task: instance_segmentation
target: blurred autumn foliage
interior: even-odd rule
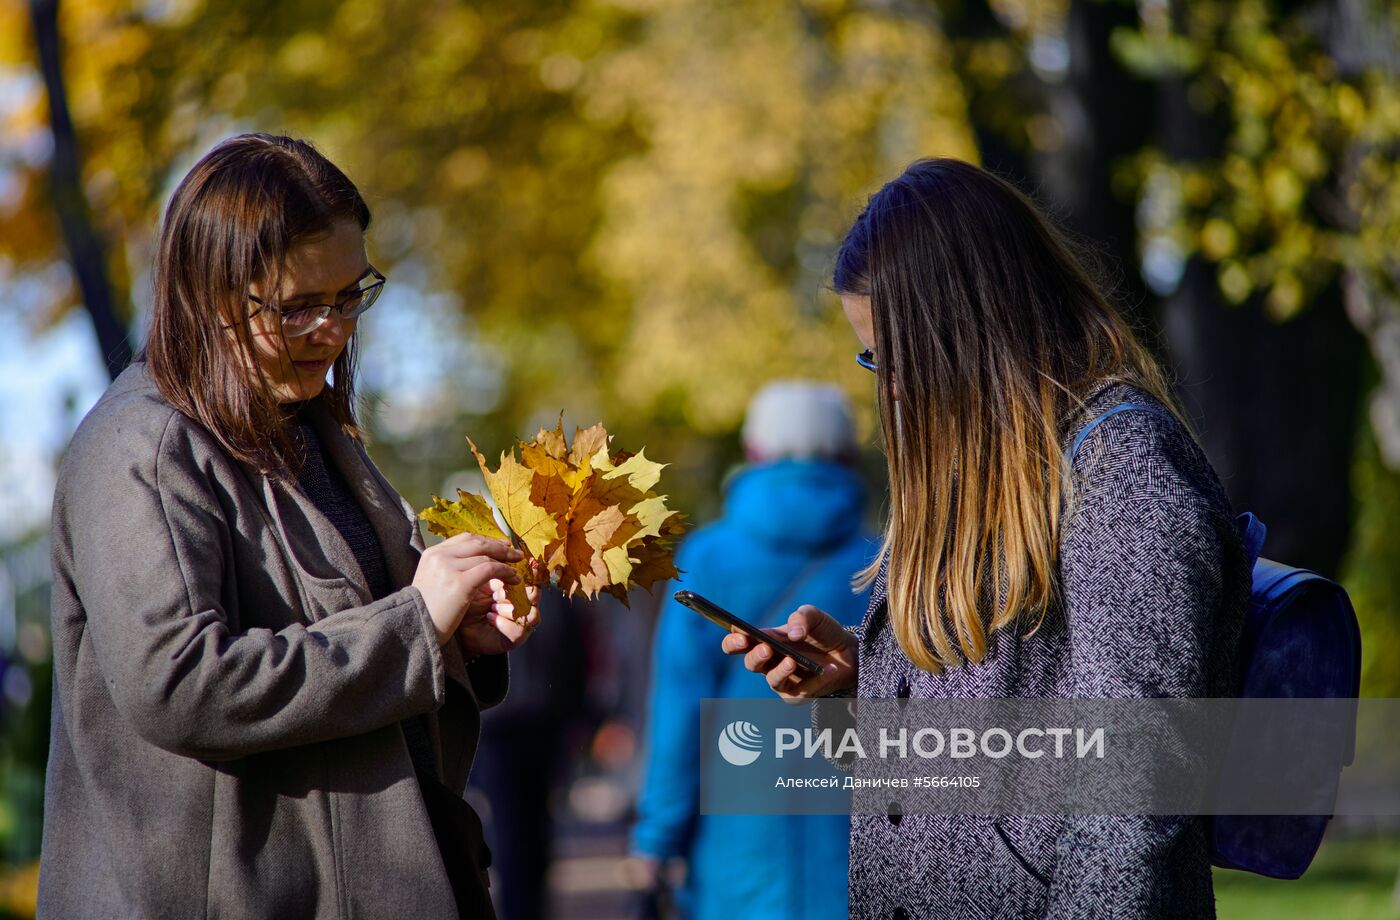
[[[826,366],[851,349],[826,308],[818,309],[814,280],[859,195],[920,151],[974,155],[944,43],[933,24],[882,10],[778,4],[493,4],[367,2],[346,3],[145,4],[68,2],[62,8],[71,102],[82,143],[88,196],[112,251],[108,260],[113,285],[126,291],[146,264],[163,194],[197,154],[222,135],[248,128],[293,132],[313,139],[358,181],[375,206],[374,253],[390,272],[404,260],[421,263],[423,284],[451,293],[479,324],[501,361],[514,414],[581,398],[637,420],[673,411],[705,434],[732,428],[754,384],[769,376]],[[43,198],[45,157],[35,154],[12,178],[22,189],[1,225],[13,272],[48,266],[62,250]],[[44,132],[42,87],[29,80],[26,104],[13,107],[6,130],[16,151]],[[10,7],[3,27],[7,64],[22,66],[30,54],[23,8]],[[74,304],[76,289],[58,282],[39,324]]]
[[[86,204],[99,240],[114,315],[140,339],[153,235],[164,196],[190,163],[219,138],[248,129],[308,136],[360,183],[375,210],[370,252],[413,311],[386,295],[365,360],[380,349],[376,451],[406,494],[421,502],[464,462],[462,429],[498,444],[564,409],[582,425],[605,417],[622,436],[675,460],[681,507],[711,509],[721,470],[739,457],[735,435],[747,397],[771,377],[832,377],[868,405],[867,381],[849,358],[856,345],[823,287],[834,245],[870,190],[921,154],[975,158],[1021,182],[1104,258],[1125,308],[1159,337],[1236,501],[1274,524],[1273,554],[1329,572],[1354,571],[1372,622],[1393,614],[1397,545],[1393,480],[1400,463],[1400,305],[1393,240],[1400,239],[1400,2],[1369,0],[941,0],[877,3],[836,0],[589,0],[469,4],[452,0],[377,0],[211,3],[194,0],[2,0],[0,21],[0,282],[24,279],[41,293],[1,307],[38,331],[83,302],[47,184],[55,147],[35,36],[39,8],[54,8]],[[431,375],[405,371],[432,351]]]

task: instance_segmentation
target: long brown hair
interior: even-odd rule
[[[362,230],[368,228],[371,214],[363,198],[345,174],[307,142],[283,136],[244,134],[225,140],[203,157],[180,182],[166,210],[153,269],[153,313],[149,336],[141,354],[161,395],[177,408],[202,424],[232,456],[270,473],[287,476],[297,465],[297,454],[285,425],[285,415],[254,355],[247,297],[254,280],[276,292],[288,253],[295,245],[327,235],[338,220],[354,220]],[[354,335],[333,366],[333,383],[322,397],[342,427],[358,438],[355,405],[356,339]]]
[[[1139,386],[1176,411],[1159,368],[1049,221],[1014,187],[976,166],[953,159],[921,159],[872,196],[843,241],[833,278],[837,292],[871,297],[879,382],[877,397],[891,486],[891,506],[881,556],[859,579],[867,585],[887,559],[891,624],[905,654],[922,669],[933,671],[986,655],[989,634],[1027,615],[1038,629],[1057,594],[1058,544],[1062,502],[1068,497],[1068,466],[1059,446],[1062,425],[1096,382],[1113,377]]]

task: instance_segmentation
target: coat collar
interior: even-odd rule
[[[293,564],[311,594],[327,594],[325,602],[308,604],[307,614],[318,620],[317,608],[333,610],[349,601],[351,605],[367,604],[373,600],[368,582],[352,551],[340,532],[296,483],[257,472],[267,506]],[[332,417],[322,398],[310,401],[302,411],[318,438],[327,463],[333,463],[344,479],[354,499],[359,503],[379,540],[391,585],[396,589],[412,582],[423,544],[414,514],[372,464],[362,444],[346,433]]]
[[[872,586],[866,614],[857,630],[857,634],[863,644],[869,644],[879,630],[881,619],[888,616],[888,556],[886,555],[882,562]]]
[[[331,415],[323,400],[317,398],[307,408],[307,416],[320,440],[327,459],[336,465],[368,518],[381,544],[391,585],[397,588],[411,584],[424,546],[414,510],[400,497],[371,461],[362,443],[345,432]],[[341,538],[341,544],[349,551],[348,544]],[[365,584],[364,575],[359,573],[360,582]],[[352,571],[360,572],[357,563]],[[332,525],[330,530],[340,537]]]
[[[260,474],[265,500],[306,594],[303,600],[308,617],[315,620],[347,608],[372,602],[369,585],[351,549],[334,525],[296,484]],[[370,459],[362,443],[345,432],[335,420],[321,398],[310,401],[302,411],[320,441],[327,463],[334,463],[379,538],[391,587],[396,590],[412,584],[424,544],[415,511],[394,489]],[[474,693],[460,648],[455,640],[441,647],[445,674]]]

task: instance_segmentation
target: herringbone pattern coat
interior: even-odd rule
[[[1201,697],[1234,695],[1238,681],[1236,654],[1250,587],[1247,563],[1227,497],[1207,460],[1184,426],[1155,413],[1129,410],[1104,421],[1086,438],[1073,463],[1074,496],[1064,521],[1060,547],[1061,601],[1029,639],[1019,638],[1026,628],[997,632],[983,661],[934,674],[917,670],[899,647],[887,617],[886,572],[881,570],[860,628],[859,698]],[[850,851],[850,916],[944,920],[1207,918],[1215,915],[1204,821],[1198,817],[908,816],[854,815]],[[1083,411],[1067,421],[1062,444],[1067,451],[1082,424],[1122,401],[1154,402],[1150,396],[1124,383],[1100,386]]]

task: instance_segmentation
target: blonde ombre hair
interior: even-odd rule
[[[1058,595],[1058,535],[1070,481],[1060,442],[1063,424],[1096,383],[1115,378],[1141,387],[1177,413],[1160,369],[1046,218],[1014,187],[978,167],[953,159],[920,160],[872,196],[843,241],[833,279],[837,292],[871,297],[878,379],[878,406],[885,442],[892,499],[880,558],[859,576],[858,585],[868,585],[888,559],[889,617],[906,657],[928,672],[985,657],[989,634],[1024,619],[1033,634]]]

